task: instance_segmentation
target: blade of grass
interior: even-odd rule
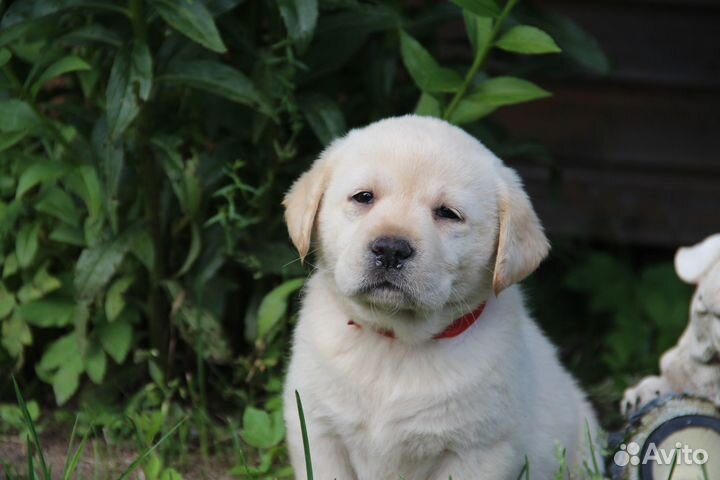
[[[46,480],[52,480],[51,472],[47,465],[35,426],[19,387],[13,375],[12,378],[13,383],[18,403],[23,413],[24,420],[28,429],[30,430],[31,438],[28,438],[28,442],[32,441],[39,457],[42,469],[43,477]],[[33,456],[29,448],[28,455]]]
[[[313,480],[313,476],[311,455],[310,451],[306,425],[302,404],[298,391],[295,391],[296,401],[299,416],[302,435],[306,466],[307,480]]]
[[[236,463],[244,468],[249,479],[252,475],[250,469],[241,446],[240,438],[238,433],[239,429],[233,424],[236,422],[230,422],[232,440],[233,444],[233,449],[236,455]]]
[[[32,446],[31,441],[29,435],[26,439],[27,444],[28,466],[28,480],[36,480],[35,470],[33,458]]]
[[[600,471],[597,463],[597,459],[595,453],[594,442],[592,438],[591,431],[589,425],[589,423],[586,418],[585,423],[586,436],[588,440],[591,456],[593,467],[593,473],[596,474],[600,473]]]
[[[70,458],[72,453],[76,435],[77,433],[77,429],[79,418],[80,417],[76,416],[68,445],[66,456],[65,455],[66,460]],[[68,462],[66,461],[63,472],[63,479],[67,479]]]
[[[8,480],[13,480],[13,478],[10,471],[10,464],[8,463],[3,463],[3,466],[2,464],[5,474],[5,479]]]
[[[66,463],[65,470],[63,476],[63,480],[69,480],[78,467],[79,461],[83,454],[89,437],[89,431],[84,434],[79,446],[75,451],[70,462]]]
[[[678,455],[677,456],[678,451],[676,448],[673,452],[673,459],[671,469],[667,478],[667,480],[672,480],[677,463],[677,459]]]
[[[140,465],[153,451],[179,428],[188,418],[184,418],[178,422],[153,445],[151,447],[147,447],[122,473],[116,480],[122,480],[128,477],[131,473],[137,469]]]

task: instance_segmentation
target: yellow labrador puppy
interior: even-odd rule
[[[567,449],[568,463],[577,465],[588,459],[588,431],[594,437],[597,426],[594,414],[572,377],[561,367],[553,347],[529,316],[516,283],[531,273],[548,253],[548,242],[517,175],[474,138],[442,120],[413,116],[381,120],[335,141],[291,188],[284,201],[289,234],[302,259],[310,253],[311,241],[317,245],[316,268],[306,287],[285,388],[285,416],[290,454],[297,479],[306,479],[303,449],[294,391],[299,392],[304,408],[315,475],[319,480],[429,480],[517,479],[527,459],[534,480],[550,479],[557,470],[557,444]]]

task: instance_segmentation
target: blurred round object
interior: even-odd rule
[[[684,395],[670,395],[651,402],[630,419],[630,424],[625,433],[623,441],[617,445],[613,455],[609,460],[609,469],[614,479],[631,480],[720,480],[720,409],[706,399]]]

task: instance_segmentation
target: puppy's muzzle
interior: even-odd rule
[[[402,237],[386,236],[382,236],[375,239],[370,245],[370,251],[374,262],[374,266],[380,269],[402,269],[405,263],[414,255],[415,251],[409,241]]]

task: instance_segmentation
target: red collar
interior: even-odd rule
[[[483,312],[486,304],[482,303],[474,310],[458,318],[442,331],[432,337],[434,339],[444,339],[456,337],[462,334],[476,322]],[[396,338],[394,332],[390,330],[381,329],[383,330],[376,330],[378,334],[379,334],[392,339]],[[348,325],[360,328],[362,327],[352,320],[348,320]]]

